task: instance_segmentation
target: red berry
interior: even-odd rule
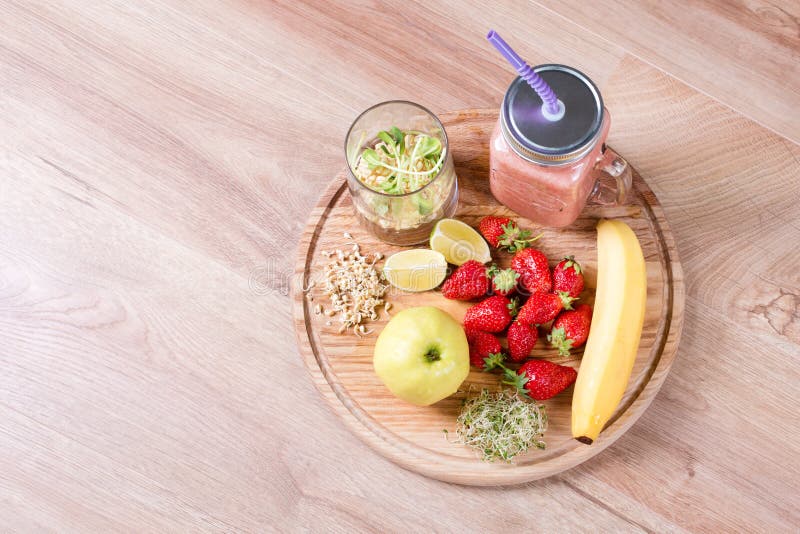
[[[469,343],[470,342],[472,338],[477,332],[481,332],[478,329],[465,326],[464,327],[465,334]]]
[[[487,277],[487,270],[485,266],[476,260],[469,260],[456,269],[456,270],[445,282],[442,287],[442,292],[443,296],[449,299],[460,300],[469,300],[483,296],[488,292],[489,286],[489,280]]]
[[[506,217],[487,216],[482,219],[479,224],[479,230],[492,247],[498,248],[504,248],[511,252],[515,252],[527,247],[542,235],[531,238],[531,232],[527,230],[522,230],[510,219]]]
[[[575,382],[578,373],[571,367],[558,365],[549,361],[532,359],[524,363],[517,372],[506,369],[504,383],[515,386],[523,394],[535,400],[545,400],[551,398],[562,391]]]
[[[582,304],[576,307],[575,310],[565,311],[558,316],[553,324],[553,328],[547,338],[552,345],[559,350],[559,354],[567,357],[570,353],[570,349],[582,346],[586,341],[588,337],[591,323],[592,310],[590,306]]]
[[[543,325],[555,319],[564,306],[561,296],[553,293],[541,292],[537,292],[532,294],[528,300],[519,311],[517,318],[518,321],[529,325]]]
[[[499,247],[499,238],[503,235],[504,231],[503,227],[508,224],[513,224],[510,218],[506,217],[486,216],[479,222],[479,231],[491,246],[495,248]]]
[[[520,287],[531,294],[537,292],[549,292],[552,288],[552,279],[547,258],[544,253],[536,249],[527,248],[517,252],[512,259],[511,264],[512,269],[520,274],[519,283]]]
[[[509,360],[516,362],[521,362],[529,356],[536,343],[538,336],[538,331],[535,326],[523,323],[516,320],[509,327],[507,334]]]
[[[516,312],[516,303],[501,295],[494,295],[473,306],[467,310],[464,319],[465,328],[487,332],[500,332],[506,328],[511,321],[512,317],[511,314]]]
[[[495,264],[487,270],[487,275],[491,281],[492,291],[496,294],[507,296],[511,294],[515,291],[519,274],[512,269],[499,269]]]
[[[486,370],[492,369],[496,366],[496,362],[502,362],[502,347],[499,341],[493,334],[477,330],[466,329],[469,346],[470,364],[475,367]]]
[[[553,292],[565,292],[569,297],[577,298],[584,289],[584,278],[580,265],[576,262],[572,256],[568,256],[557,264],[553,271]]]

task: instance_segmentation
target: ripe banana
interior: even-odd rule
[[[595,306],[591,328],[575,386],[572,404],[572,436],[583,443],[592,444],[617,407],[626,389],[636,357],[644,320],[646,300],[646,267],[641,247],[635,234],[629,226],[623,222],[614,220],[601,220],[597,226],[598,273]]]

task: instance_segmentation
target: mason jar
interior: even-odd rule
[[[631,187],[632,177],[627,161],[605,145],[611,122],[610,112],[604,107],[600,92],[588,77],[576,69],[567,66],[551,64],[533,68],[552,88],[563,107],[563,116],[557,121],[543,113],[543,101],[521,76],[513,81],[505,94],[498,119],[490,139],[490,188],[496,199],[521,215],[544,226],[563,227],[575,221],[587,203],[606,205],[623,204]]]

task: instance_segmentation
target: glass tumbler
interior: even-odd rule
[[[345,154],[347,162],[347,181],[356,216],[360,223],[374,235],[387,243],[398,245],[412,245],[427,241],[434,226],[438,220],[452,216],[456,211],[458,196],[457,179],[445,129],[437,117],[423,106],[407,101],[387,101],[371,107],[359,115],[350,127],[345,140]],[[358,178],[355,169],[361,152],[367,148],[373,148],[379,140],[377,132],[390,130],[394,126],[401,130],[420,132],[436,138],[442,143],[443,157],[441,167],[428,183],[417,190],[402,194],[390,194],[370,188]]]

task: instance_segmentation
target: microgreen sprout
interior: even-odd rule
[[[456,423],[457,442],[468,446],[476,450],[484,461],[491,462],[498,460],[509,462],[516,456],[525,452],[532,447],[544,449],[546,444],[542,439],[547,426],[547,417],[544,405],[525,400],[512,390],[505,390],[493,393],[483,388],[479,395],[466,400]]]
[[[366,184],[376,190],[392,195],[400,195],[416,191],[427,185],[441,168],[445,155],[442,143],[438,138],[422,132],[410,130],[404,131],[394,126],[387,131],[378,131],[376,143],[370,148],[363,148],[360,157],[369,170],[358,178]],[[421,206],[419,212],[424,214],[426,206]],[[362,167],[356,164],[357,169]]]

